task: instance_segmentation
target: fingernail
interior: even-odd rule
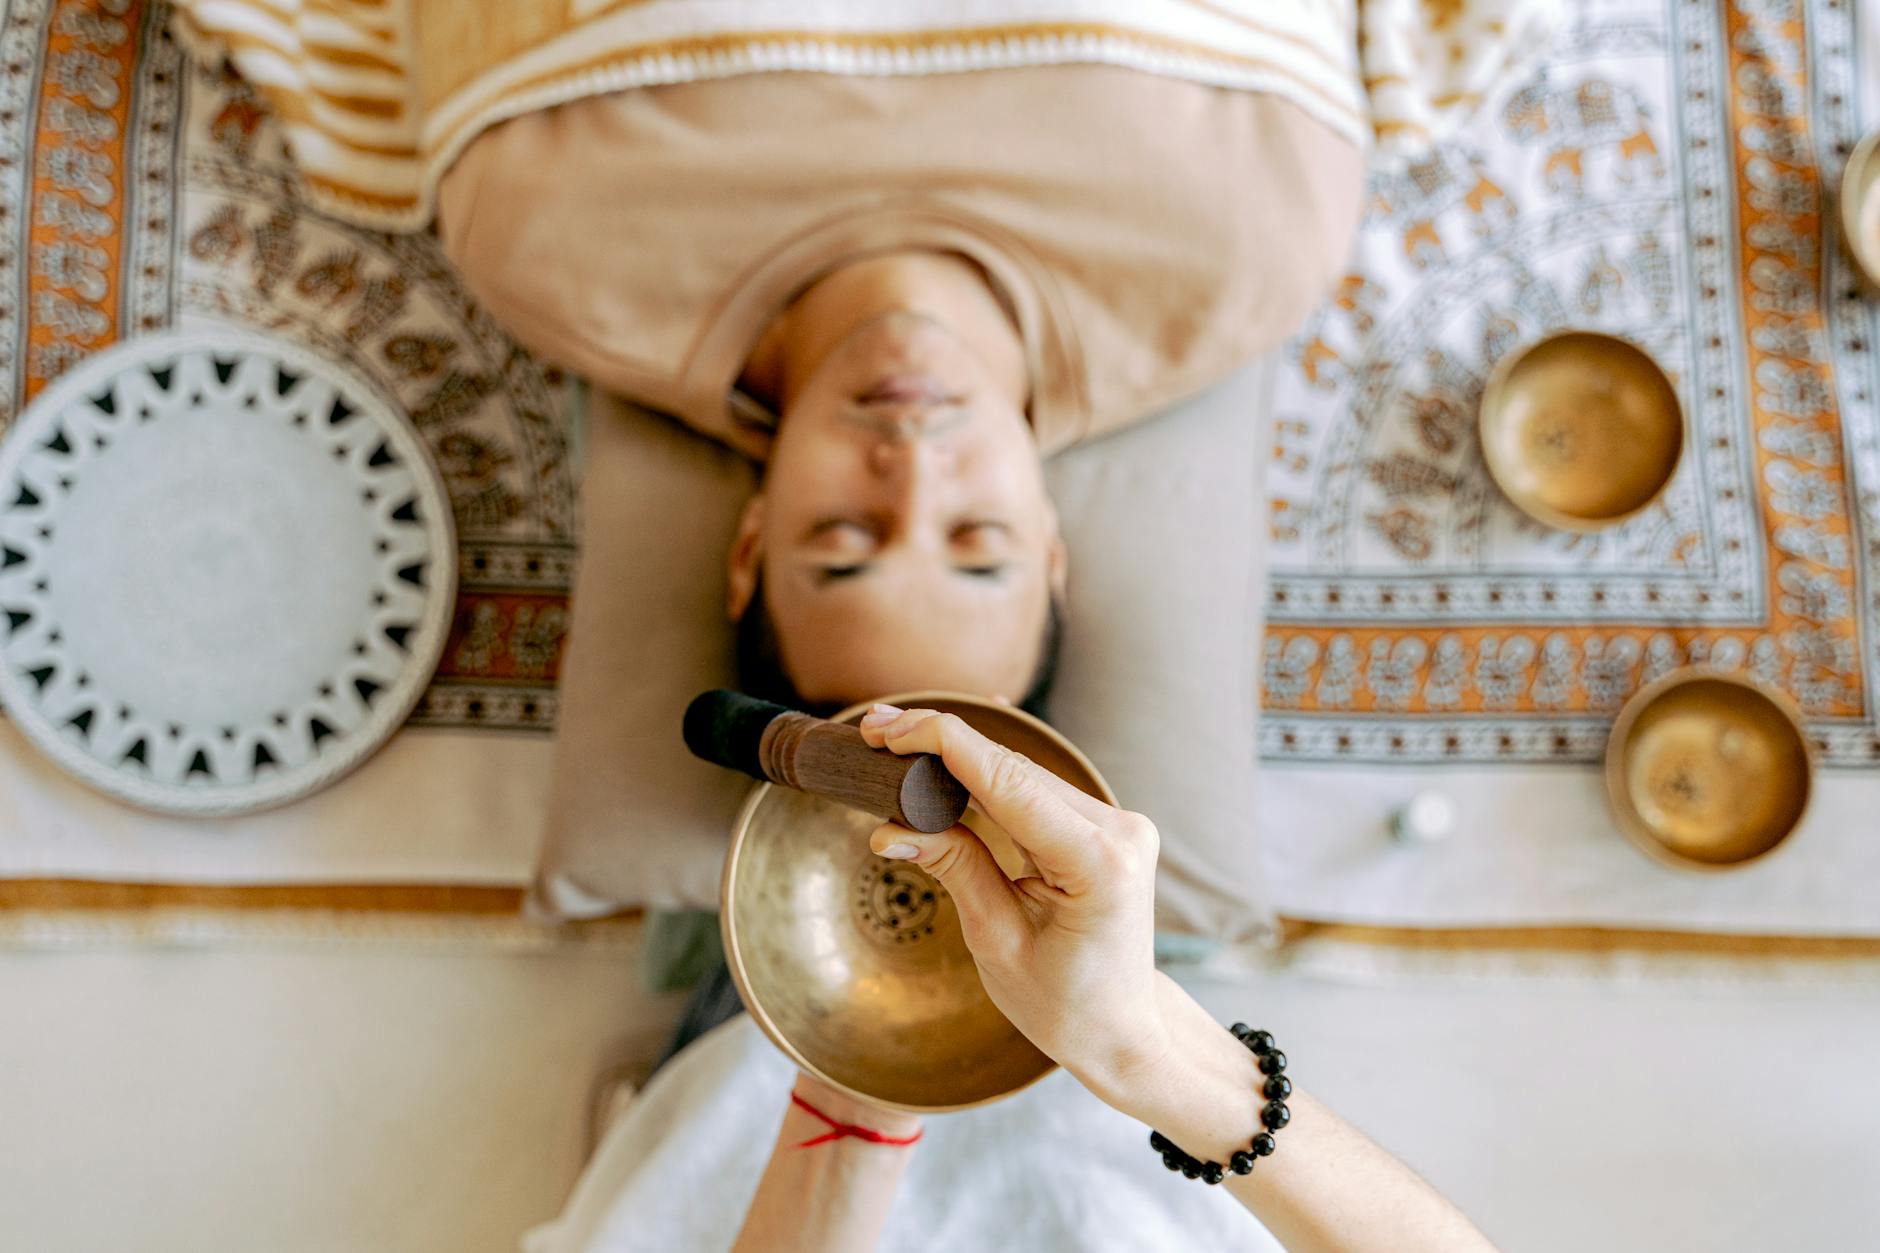
[[[887,859],[906,860],[915,858],[919,851],[917,847],[904,843],[894,843],[880,850],[878,855]]]
[[[874,726],[883,724],[899,716],[902,711],[894,706],[877,703],[864,715],[862,722],[867,725]]]

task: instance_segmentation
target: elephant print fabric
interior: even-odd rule
[[[1376,173],[1350,271],[1291,345],[1279,385],[1268,483],[1271,531],[1261,750],[1269,762],[1364,767],[1413,762],[1482,766],[1596,762],[1614,711],[1642,684],[1687,663],[1738,667],[1787,691],[1804,711],[1826,764],[1880,763],[1880,600],[1862,591],[1880,585],[1880,324],[1830,221],[1841,163],[1876,117],[1880,91],[1858,89],[1858,6],[1826,0],[1604,0],[1582,6],[1532,73],[1487,104],[1474,131],[1404,168]],[[1498,359],[1541,336],[1570,327],[1606,331],[1638,342],[1673,376],[1691,427],[1674,486],[1650,511],[1595,536],[1551,532],[1517,513],[1485,475],[1475,429],[1481,390]]]

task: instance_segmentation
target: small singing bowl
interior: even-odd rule
[[[1484,390],[1479,417],[1481,446],[1490,475],[1513,505],[1544,525],[1585,533],[1610,527],[1648,508],[1663,494],[1674,476],[1685,443],[1685,420],[1673,382],[1647,352],[1626,340],[1597,332],[1571,331],[1547,336],[1501,359]]]
[[[1644,687],[1625,705],[1613,727],[1606,752],[1606,778],[1610,801],[1621,830],[1645,851],[1668,864],[1697,870],[1729,870],[1763,857],[1783,843],[1801,823],[1812,790],[1813,756],[1799,713],[1785,695],[1734,673],[1698,668],[1678,671]]]
[[[1841,225],[1850,251],[1868,283],[1880,289],[1880,130],[1866,136],[1853,151],[1844,170],[1841,191]]]
[[[867,843],[879,819],[786,787],[759,784],[736,820],[722,881],[721,922],[728,964],[745,1005],[766,1035],[802,1069],[867,1101],[912,1112],[938,1112],[984,1105],[1018,1091],[1049,1073],[1055,1065],[1006,1019],[985,993],[946,889],[916,866],[875,857]],[[903,708],[930,708],[956,714],[984,735],[1016,750],[1078,788],[1113,805],[1115,796],[1089,759],[1047,724],[1015,708],[956,693],[918,692],[883,698]],[[856,722],[869,706],[862,703],[836,716],[838,721]]]

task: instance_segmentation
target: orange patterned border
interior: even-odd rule
[[[460,590],[454,617],[435,678],[442,681],[517,682],[546,688],[557,682],[569,618],[567,594],[547,592]]]
[[[1797,642],[1795,669],[1808,665],[1829,681],[1844,684],[1842,697],[1804,702],[1812,715],[1857,716],[1863,713],[1859,623],[1852,608],[1860,601],[1855,557],[1835,562],[1823,558],[1837,549],[1853,555],[1853,492],[1834,395],[1832,364],[1824,350],[1828,337],[1822,301],[1822,254],[1830,239],[1823,228],[1827,189],[1813,159],[1814,137],[1806,103],[1788,118],[1762,112],[1759,100],[1743,89],[1750,68],[1787,80],[1797,101],[1807,101],[1807,34],[1802,20],[1778,22],[1769,8],[1753,18],[1740,3],[1724,8],[1729,71],[1742,267],[1739,290],[1748,362],[1756,464],[1768,537],[1770,634]],[[1799,469],[1759,436],[1790,423],[1805,438],[1822,441],[1837,452],[1834,466],[1821,472],[1832,477],[1840,515],[1814,519],[1787,514],[1771,471]],[[1834,621],[1817,621],[1788,608],[1781,576],[1785,566],[1839,588],[1850,611]],[[1806,309],[1781,317],[1759,299],[1759,273],[1783,272],[1785,289],[1814,293]],[[1782,379],[1799,395],[1820,395],[1822,403],[1807,417],[1775,413],[1768,388]],[[1758,242],[1786,237],[1813,240],[1819,245],[1809,253],[1785,257]],[[1786,130],[1790,142],[1778,151],[1754,151],[1747,137],[1756,131]],[[1774,34],[1794,52],[1792,74],[1776,58],[1754,54]],[[1817,349],[1801,356],[1769,350],[1771,343]],[[1767,171],[1766,162],[1782,181],[1781,190],[1767,183]],[[1780,322],[1789,334],[1773,336]]]
[[[138,42],[135,35],[145,15],[143,0],[131,0],[122,14],[112,14],[94,0],[58,0],[47,19],[49,27],[31,150],[36,156],[28,195],[26,245],[24,398],[30,400],[71,363],[118,340],[131,109]],[[112,228],[102,233],[78,230],[70,215],[51,215],[46,207],[53,202],[76,202],[82,209],[110,215]],[[109,126],[69,126],[77,118],[108,120]],[[127,35],[111,41],[112,23],[120,24]]]

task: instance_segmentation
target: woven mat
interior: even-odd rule
[[[1832,218],[1841,164],[1862,133],[1880,122],[1873,7],[1839,0],[1607,0],[1583,5],[1538,72],[1493,105],[1474,135],[1400,176],[1378,179],[1349,278],[1294,343],[1276,403],[1263,731],[1265,828],[1282,912],[1315,920],[1448,927],[1572,924],[1768,933],[1880,935],[1880,604],[1880,308],[1862,291]],[[1651,864],[1616,835],[1596,768],[1615,709],[1643,683],[1697,661],[1742,669],[1789,692],[1804,711],[1824,768],[1809,823],[1768,862],[1716,877]],[[1484,379],[1499,356],[1541,334],[1570,326],[1617,332],[1646,346],[1675,376],[1692,424],[1685,462],[1663,503],[1610,533],[1577,537],[1525,522],[1486,478],[1473,428]],[[1442,849],[1394,849],[1384,831],[1392,807],[1431,785],[1448,791],[1463,812],[1462,831]]]
[[[526,356],[469,301],[430,236],[389,236],[341,224],[307,207],[259,95],[235,76],[195,68],[163,32],[168,7],[135,0],[8,0],[0,10],[0,421],[9,418],[72,363],[125,337],[171,326],[229,323],[266,329],[347,364],[403,403],[445,473],[461,543],[461,583],[454,625],[439,671],[405,731],[358,773],[309,801],[266,815],[191,828],[131,813],[70,785],[5,727],[5,829],[1,836],[0,933],[44,933],[45,918],[187,910],[198,924],[218,898],[231,910],[386,911],[479,919],[513,912],[537,847],[574,550],[575,482],[568,449],[565,382]],[[97,879],[167,884],[130,897]],[[255,898],[252,884],[294,884],[287,897]]]

